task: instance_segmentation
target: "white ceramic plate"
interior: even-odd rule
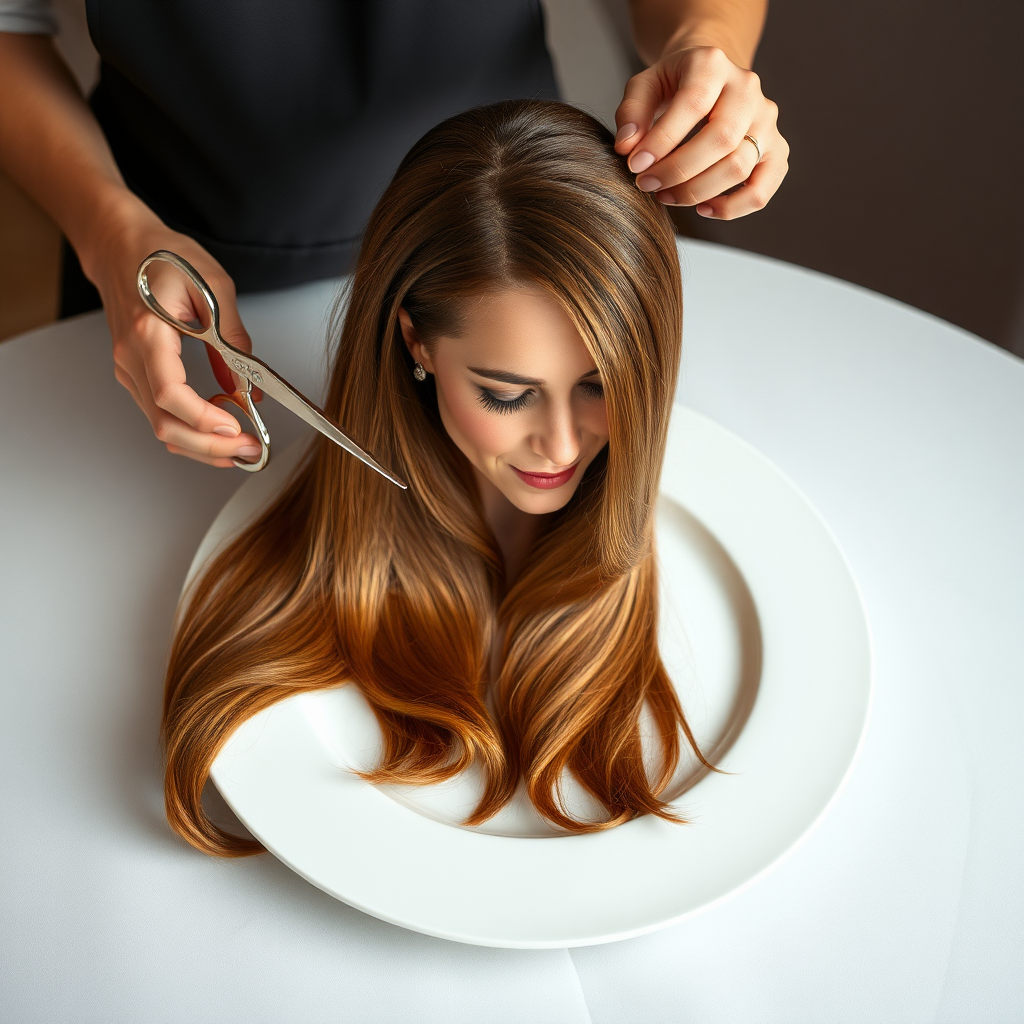
[[[608,942],[652,931],[739,890],[772,866],[810,830],[839,790],[855,759],[866,726],[872,683],[871,649],[865,613],[850,569],[828,528],[796,487],[756,450],[696,412],[675,407],[657,521],[662,584],[661,650],[698,738],[727,774],[701,775],[689,760],[676,783],[675,802],[692,824],[678,826],[646,816],[599,835],[556,836],[522,798],[478,830],[458,825],[473,803],[479,781],[471,776],[427,789],[373,787],[348,770],[373,763],[380,734],[356,686],[348,686],[288,700],[249,721],[232,736],[212,768],[213,782],[241,821],[284,863],[332,896],[381,919],[424,933],[459,941],[502,947],[549,948]],[[275,493],[296,461],[297,449],[243,484],[212,525],[193,562],[190,576]]]

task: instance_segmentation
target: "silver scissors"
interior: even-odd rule
[[[383,467],[368,453],[348,437],[317,407],[259,358],[234,347],[223,339],[219,330],[219,307],[216,298],[203,278],[185,259],[172,252],[161,250],[148,255],[140,264],[137,281],[140,296],[149,309],[181,334],[202,340],[219,353],[241,382],[234,394],[217,394],[209,402],[220,405],[231,404],[239,408],[254,425],[261,445],[261,457],[252,463],[233,457],[234,465],[248,472],[258,472],[266,466],[270,457],[270,435],[252,399],[252,386],[256,386],[352,455],[402,489],[408,489],[403,480]],[[147,271],[153,263],[168,263],[186,276],[198,294],[192,302],[205,302],[207,324],[198,319],[185,322],[167,312],[152,292]],[[201,319],[204,311],[196,309]]]

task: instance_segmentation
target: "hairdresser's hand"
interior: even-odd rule
[[[694,206],[703,217],[728,220],[762,209],[780,185],[788,169],[789,146],[777,129],[777,105],[763,96],[759,76],[736,65],[715,46],[688,46],[665,54],[661,60],[629,81],[616,115],[616,152],[629,155],[628,164],[641,190],[654,192],[667,205]],[[743,137],[747,134],[758,141],[761,160],[754,145]],[[683,140],[704,122],[689,141]],[[724,193],[742,184],[734,193]]]
[[[251,352],[251,342],[238,315],[233,282],[217,261],[191,238],[171,230],[147,207],[128,193],[121,207],[110,217],[79,254],[85,272],[101,293],[113,342],[114,374],[146,415],[156,436],[170,451],[218,467],[231,467],[231,455],[252,460],[261,453],[256,437],[241,432],[238,422],[226,411],[204,400],[187,384],[179,334],[148,310],[137,293],[137,267],[154,250],[165,249],[181,255],[196,268],[218,298],[223,338],[240,349]],[[221,388],[229,393],[236,389],[235,379],[219,355],[207,347],[210,362]],[[178,305],[168,292],[160,300],[175,315],[187,314],[191,304],[183,287]]]

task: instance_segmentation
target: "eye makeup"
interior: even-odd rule
[[[488,410],[505,414],[517,412],[526,407],[535,393],[531,388],[512,399],[501,398],[491,390],[478,385],[480,394],[479,401]]]
[[[477,385],[479,392],[479,401],[486,409],[502,414],[514,413],[526,407],[531,401],[535,394],[534,389],[529,389],[512,398],[503,398],[497,393],[490,389]],[[599,382],[594,381],[582,380],[577,385],[588,399],[604,399],[603,385]]]

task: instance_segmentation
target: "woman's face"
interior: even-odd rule
[[[576,328],[555,300],[539,287],[522,286],[469,298],[464,309],[464,325],[459,337],[443,336],[431,341],[429,351],[403,308],[399,313],[403,336],[413,358],[435,377],[440,415],[447,432],[477,471],[519,509],[537,515],[563,508],[577,488],[587,468],[609,439],[603,387],[596,366]]]

